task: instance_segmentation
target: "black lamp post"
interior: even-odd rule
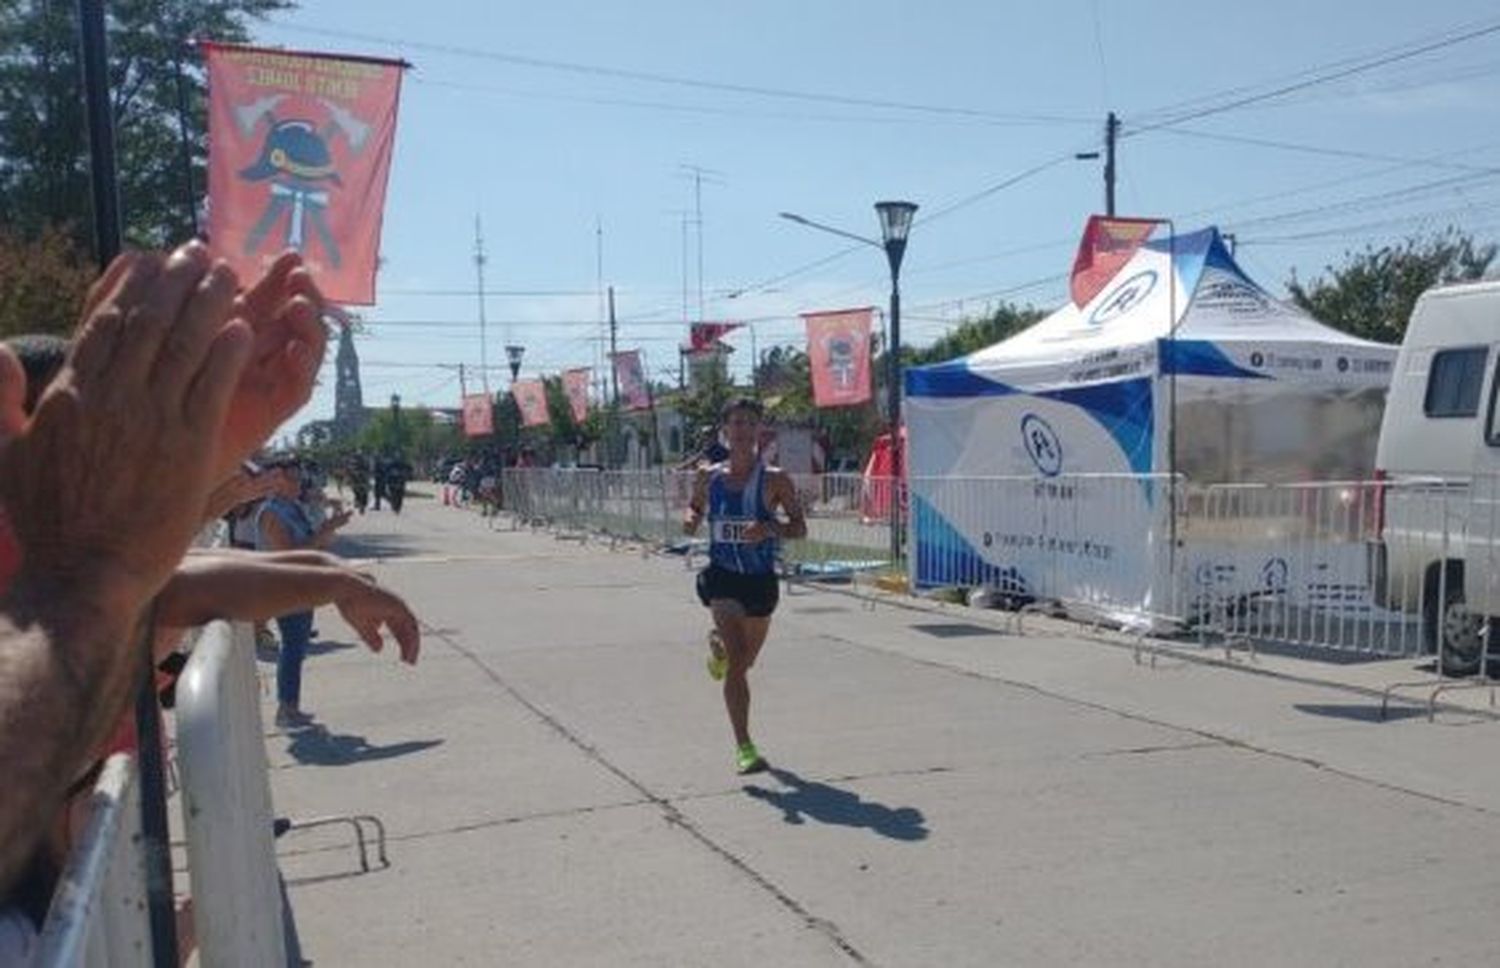
[[[874,205],[880,221],[882,238],[880,242],[787,212],[780,213],[781,217],[805,226],[883,249],[887,256],[891,274],[887,355],[887,413],[891,437],[893,480],[890,495],[890,553],[893,564],[900,560],[902,548],[902,492],[900,482],[904,475],[904,457],[901,444],[902,371],[900,357],[900,307],[899,272],[918,204],[907,201],[880,201]]]
[[[883,242],[891,273],[889,340],[887,348],[887,390],[888,416],[891,438],[893,478],[891,489],[891,554],[893,563],[900,560],[901,551],[902,509],[904,490],[901,485],[905,475],[901,428],[902,373],[900,357],[900,305],[899,272],[917,205],[907,201],[883,201],[875,204],[881,226]]]

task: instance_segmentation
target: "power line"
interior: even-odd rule
[[[1291,221],[1301,221],[1312,217],[1337,215],[1353,210],[1365,211],[1381,205],[1402,204],[1418,201],[1427,196],[1470,183],[1492,180],[1500,176],[1500,169],[1489,174],[1457,176],[1356,197],[1326,204],[1253,218],[1232,223],[1237,230]]]
[[[1180,221],[1202,215],[1227,211],[1252,205],[1294,197],[1332,186],[1346,186],[1354,182],[1370,180],[1418,165],[1432,159],[1415,159],[1410,162],[1404,162],[1359,174],[1319,180],[1286,190],[1245,197],[1223,204],[1204,207],[1187,212],[1175,214],[1175,218]],[[1433,158],[1438,158],[1469,154],[1489,150],[1500,146],[1500,142],[1488,142],[1483,144],[1448,152]]]
[[[825,124],[937,124],[1011,127],[1029,124],[1034,122],[951,116],[905,116],[898,114],[875,115],[853,114],[815,114],[762,111],[740,108],[599,96],[575,95],[492,86],[422,77],[413,80],[423,86],[466,92],[608,107],[619,107],[692,115]]]
[[[456,45],[393,38],[360,32],[294,25],[278,25],[286,31],[387,45],[405,50],[419,50],[536,69],[762,97],[888,109],[1019,123],[1092,123],[1090,119],[1059,115],[992,112],[964,107],[939,105],[852,96],[765,86],[714,81],[661,73],[626,69],[530,56]]]
[[[1155,129],[1170,134],[1197,139],[1239,144],[1325,156],[1391,163],[1406,167],[1420,166],[1487,174],[1500,172],[1500,168],[1443,161],[1446,155],[1423,158],[1411,158],[1356,150],[1304,144],[1246,136],[1204,131],[1184,128],[1174,125],[1164,125]]]
[[[1149,123],[1127,130],[1124,135],[1132,136],[1172,125],[1224,113],[1305,89],[1321,85],[1495,34],[1500,32],[1500,22],[1492,22],[1485,25],[1453,36],[1407,48],[1370,60],[1362,60],[1349,66],[1294,82],[1281,84],[1267,91],[1235,97],[1225,102],[1187,111],[1158,122]]]
[[[1379,229],[1385,229],[1416,222],[1445,221],[1451,223],[1456,218],[1467,215],[1481,215],[1500,210],[1500,202],[1479,206],[1468,204],[1463,206],[1390,217],[1385,219],[1285,235],[1242,239],[1241,245],[1274,245],[1353,236]]]
[[[1068,152],[1034,166],[940,207],[928,215],[917,219],[914,225],[924,225],[972,205],[1040,174],[1073,157],[1073,152]],[[856,252],[865,250],[865,246],[856,244],[841,249],[822,257],[761,281],[733,291],[726,298],[732,299],[744,295],[762,292],[771,287],[842,259]]]
[[[1064,162],[1073,160],[1075,152],[1069,151],[1033,166],[1017,174],[1010,176],[939,208],[924,217],[918,218],[914,224],[919,225],[927,224],[977,203],[997,193],[1034,177]]]

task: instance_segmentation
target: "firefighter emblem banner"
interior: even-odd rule
[[[329,301],[358,305],[372,305],[384,201],[394,141],[402,64],[396,62],[205,43],[209,85],[209,245],[246,280],[257,279],[272,260],[287,248],[298,250]]]

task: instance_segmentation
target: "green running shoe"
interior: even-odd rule
[[[728,662],[721,638],[717,630],[713,630],[709,634],[708,641],[710,652],[707,662],[708,675],[715,681],[723,681],[727,672]]]
[[[753,743],[747,743],[739,746],[737,750],[737,770],[740,775],[747,775],[765,771],[769,768],[769,764],[761,755]]]

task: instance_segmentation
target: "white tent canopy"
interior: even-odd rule
[[[914,580],[921,585],[952,583],[954,569],[990,575],[1027,570],[1013,548],[1034,546],[1035,522],[1000,519],[1017,513],[974,498],[977,478],[1007,477],[1073,481],[1069,513],[1083,543],[1108,549],[1110,575],[1099,575],[1099,561],[1080,562],[1092,579],[1138,601],[1149,600],[1157,566],[1151,547],[1163,545],[1171,526],[1164,487],[1153,485],[1148,475],[1176,475],[1195,482],[1325,480],[1368,475],[1396,348],[1347,336],[1273,297],[1242,272],[1214,227],[1173,238],[1160,226],[1082,306],[1071,303],[1007,340],[963,358],[907,372],[905,409],[916,545]],[[1052,576],[1070,572],[1053,559],[1045,566]],[[1077,475],[1092,476],[1084,495]],[[1097,475],[1127,475],[1111,482]]]

